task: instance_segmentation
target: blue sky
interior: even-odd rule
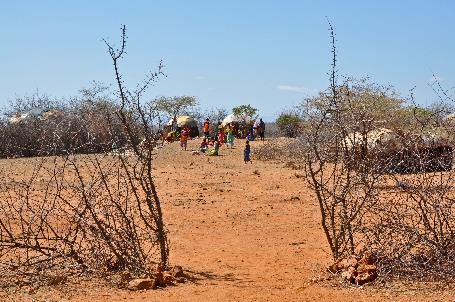
[[[183,95],[195,95],[203,107],[224,107],[229,109],[236,105],[249,103],[259,108],[262,116],[271,117],[281,110],[295,105],[305,97],[327,87],[330,56],[327,16],[336,27],[340,73],[356,77],[369,76],[374,82],[393,85],[405,96],[414,85],[417,102],[428,105],[435,97],[428,85],[433,73],[437,73],[446,89],[455,86],[454,26],[455,1],[268,1],[264,0],[196,1],[185,0],[177,1],[100,1],[10,1],[2,0],[0,14],[0,34],[2,41],[0,49],[0,106],[10,99],[38,91],[57,97],[71,96],[94,80],[111,83],[113,79],[112,65],[101,38],[118,43],[121,24],[126,24],[128,31],[128,54],[122,64],[126,82],[132,86],[163,59],[167,76],[151,89],[147,97]]]

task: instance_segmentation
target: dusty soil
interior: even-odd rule
[[[453,301],[454,291],[445,290],[442,284],[379,284],[356,287],[341,283],[337,277],[325,281],[329,276],[325,269],[330,261],[329,251],[319,224],[319,210],[299,171],[286,167],[285,163],[256,161],[253,153],[261,142],[252,142],[253,164],[243,163],[243,141],[238,139],[236,149],[222,148],[220,157],[194,156],[190,150],[196,148],[199,140],[190,141],[188,151],[181,151],[177,143],[168,145],[158,151],[155,174],[171,241],[171,264],[181,265],[190,276],[188,282],[163,289],[137,292],[117,289],[104,282],[83,279],[51,288],[40,288],[30,292],[27,288],[0,292],[0,301],[208,301]],[[13,163],[4,161],[1,165],[5,167]],[[19,162],[32,161],[23,159]]]

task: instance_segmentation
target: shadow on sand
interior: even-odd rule
[[[212,272],[208,271],[209,272],[199,272],[190,270],[186,269],[188,270],[185,270],[185,277],[188,281],[193,283],[196,284],[201,284],[201,281],[207,280],[214,281],[231,282],[240,283],[247,282],[249,281],[243,279],[236,276],[232,273],[222,274],[216,274]]]

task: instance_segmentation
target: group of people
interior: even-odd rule
[[[219,151],[219,149],[222,144],[219,139],[213,139],[204,137],[200,145],[199,150],[199,151],[203,153],[207,153],[208,156],[214,156],[218,155]],[[251,151],[250,147],[249,140],[246,140],[245,144],[244,153],[244,163],[251,162],[250,155]],[[233,142],[232,145],[230,146],[233,146]]]
[[[206,151],[209,156],[218,155],[219,149],[224,143],[228,148],[234,148],[234,141],[236,137],[240,135],[239,130],[244,128],[237,124],[231,123],[224,127],[219,121],[216,130],[217,128],[217,134],[210,136],[210,120],[207,118],[204,123],[203,128],[204,137],[199,149],[199,151],[205,153]],[[244,151],[244,163],[251,162],[250,156],[251,150],[249,141],[254,139],[254,126],[247,136],[246,139]],[[262,131],[262,138],[263,140],[264,135]],[[260,122],[263,123],[261,118]]]
[[[236,138],[246,138],[246,140],[243,154],[245,163],[251,162],[250,156],[251,152],[250,142],[258,138],[264,141],[265,125],[261,118],[253,124],[247,125],[240,125],[237,123],[230,123],[225,126],[224,127],[220,121],[214,131],[211,131],[210,126],[210,120],[207,118],[204,123],[202,128],[204,136],[198,151],[206,154],[209,156],[217,156],[221,146],[225,145],[229,148],[234,148],[234,142]],[[171,142],[177,138],[180,142],[181,150],[187,150],[188,142],[190,135],[190,130],[188,126],[184,126],[178,131],[172,129],[172,131],[168,133],[166,137],[163,137],[163,144],[165,140]]]
[[[214,131],[210,131],[210,122],[208,118],[204,121],[203,129],[204,137],[215,137],[223,143],[225,142],[229,146],[233,145],[234,138],[245,138],[251,141],[256,140],[254,139],[259,138],[264,142],[265,132],[265,124],[261,118],[252,123],[246,125],[241,123],[237,123],[233,122],[223,126],[221,122],[218,122],[217,126]]]
[[[200,145],[199,150],[200,152],[205,153],[209,156],[214,156],[218,155],[220,146],[220,142],[218,140],[214,140],[208,139],[204,137],[203,140]]]
[[[204,124],[204,138],[208,139],[212,138],[217,141],[222,145],[225,144],[229,148],[233,148],[234,146],[234,142],[236,130],[236,125],[230,124],[229,124],[225,127],[224,128],[220,122],[219,121],[217,128],[217,132],[214,136],[210,136],[209,125],[210,122],[207,118]]]
[[[261,141],[264,141],[265,137],[265,124],[261,118],[259,121],[257,119],[253,125],[253,134],[260,137]]]
[[[211,137],[210,132],[210,122],[208,118],[204,121],[203,130],[204,136],[200,146],[199,151],[204,153],[208,150],[207,154],[210,156],[218,155],[219,150],[220,146],[225,145],[229,148],[234,148],[234,127],[231,123],[224,128],[219,121],[217,128],[217,133]]]

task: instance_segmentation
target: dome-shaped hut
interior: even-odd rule
[[[453,153],[453,147],[448,143],[446,131],[440,127],[427,129],[417,134],[412,132],[406,133],[398,133],[386,128],[375,129],[366,133],[361,133],[357,132],[351,133],[344,138],[345,158],[345,162],[351,169],[358,170],[373,170],[377,172],[388,173],[411,173],[431,171],[444,171],[452,169]]]
[[[198,121],[195,119],[189,116],[185,115],[186,116],[178,116],[176,117],[175,126],[178,130],[185,128],[183,127],[188,127],[190,130],[190,137],[195,137],[199,136]],[[171,131],[172,131],[172,127],[174,122],[174,119],[170,119],[166,125],[164,130]]]

